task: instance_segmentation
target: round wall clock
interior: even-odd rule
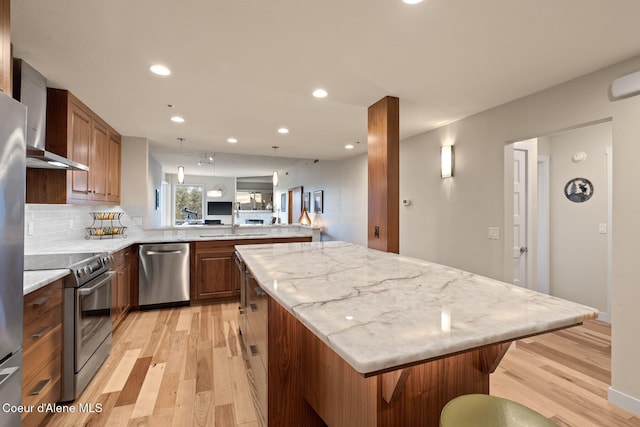
[[[580,203],[584,202],[588,200],[592,197],[594,190],[593,185],[588,179],[582,178],[575,178],[568,181],[564,188],[564,193],[567,198],[571,201],[576,203]]]

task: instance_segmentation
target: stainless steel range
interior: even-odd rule
[[[39,270],[65,268],[72,271],[64,280],[64,300],[63,333],[64,339],[63,354],[63,391],[61,401],[71,401],[76,399],[84,390],[110,353],[112,334],[111,305],[112,256],[105,253],[75,253],[71,254],[44,254],[25,256],[25,270]]]

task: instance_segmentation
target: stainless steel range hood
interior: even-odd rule
[[[48,151],[27,147],[27,155],[26,164],[28,168],[53,169],[80,170],[85,171],[89,171],[89,167]]]
[[[45,145],[46,107],[47,98],[46,78],[23,60],[16,58],[14,62],[13,76],[14,80],[13,93],[14,98],[27,106],[27,128],[26,132],[27,154],[27,168],[33,168],[59,169],[88,171],[89,167],[47,150]]]

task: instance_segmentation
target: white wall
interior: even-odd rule
[[[598,308],[601,312],[608,312],[607,301],[607,234],[599,234],[599,223],[607,224],[607,157],[605,153],[606,148],[611,146],[612,133],[611,122],[605,123],[555,135],[549,137],[550,159],[550,249],[551,256],[550,271],[550,294]],[[573,203],[564,196],[564,188],[568,181],[576,177],[588,179],[595,187],[591,199],[582,203]],[[584,161],[577,163],[571,160],[576,152],[584,152],[588,155]]]
[[[412,198],[413,206],[400,209],[400,252],[404,254],[450,265],[499,279],[512,278],[511,250],[513,206],[504,205],[503,194],[506,182],[510,183],[513,178],[503,174],[504,144],[536,137],[543,136],[613,118],[613,233],[612,372],[611,399],[640,414],[640,371],[637,367],[637,353],[640,343],[637,327],[640,323],[640,289],[637,268],[637,243],[640,239],[640,229],[637,225],[640,214],[640,143],[640,96],[624,100],[609,100],[610,83],[621,75],[640,70],[640,56],[630,60],[467,118],[438,129],[402,141],[400,161],[400,198]],[[455,145],[455,177],[443,180],[439,176],[439,146],[451,142]],[[488,240],[487,226],[501,226],[501,241]]]
[[[320,214],[309,213],[313,223],[322,227],[323,239],[330,240],[342,240],[366,246],[367,242],[366,228],[367,224],[367,154],[340,161],[321,161],[317,163],[309,162],[279,173],[279,182],[274,198],[279,209],[282,191],[286,193],[292,187],[303,186],[303,192],[310,192],[313,200],[313,192],[317,190],[324,190],[324,212]],[[287,213],[281,213],[281,219],[286,223]]]

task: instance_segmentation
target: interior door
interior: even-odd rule
[[[514,273],[513,284],[527,288],[527,260],[528,256],[527,237],[527,152],[523,150],[514,149],[514,218],[513,223],[514,229],[513,235],[514,239],[513,250]]]

